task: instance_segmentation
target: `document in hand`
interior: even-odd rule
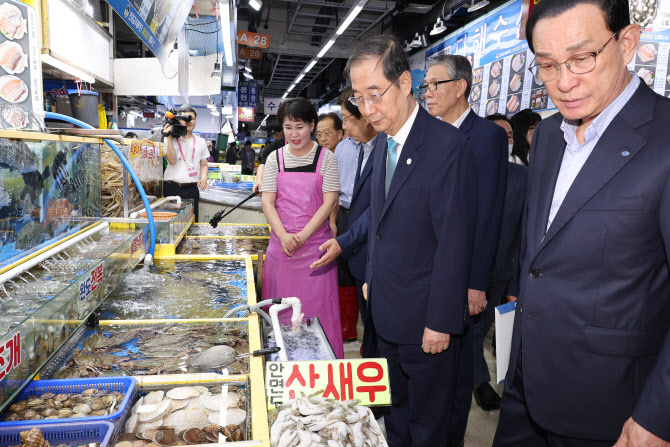
[[[516,306],[516,301],[497,306],[495,309],[495,324],[496,346],[497,384],[504,382],[508,369],[510,357],[514,318]]]

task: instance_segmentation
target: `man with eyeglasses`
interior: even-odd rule
[[[463,445],[474,385],[474,330],[481,330],[482,322],[478,316],[486,310],[488,305],[486,292],[489,286],[497,245],[505,194],[507,171],[507,136],[501,127],[475,114],[470,108],[468,100],[472,83],[472,66],[466,57],[455,55],[438,55],[427,62],[427,72],[423,84],[418,89],[421,98],[425,99],[429,113],[458,128],[469,142],[474,154],[477,171],[477,221],[468,288],[468,301],[469,313],[459,365],[459,376],[450,423],[449,446]],[[489,380],[478,377],[478,382],[474,392],[477,404],[487,411],[499,409],[500,398],[490,385]]]
[[[457,129],[433,117],[418,105],[413,97],[409,61],[400,40],[389,36],[376,36],[361,42],[347,62],[345,73],[351,81],[353,96],[349,99],[378,132],[373,161],[366,280],[368,286],[367,305],[377,333],[379,355],[388,361],[392,406],[384,411],[389,445],[408,447],[443,446],[447,443],[449,402],[452,397],[467,310],[467,291],[476,219],[476,173],[473,151]]]
[[[528,43],[536,58],[531,69],[541,78],[560,114],[542,121],[536,128],[531,149],[528,191],[522,234],[520,292],[517,303],[511,353],[495,446],[669,447],[670,437],[670,273],[667,262],[670,251],[670,104],[626,69],[638,49],[641,27],[630,24],[628,0],[541,0],[534,8],[525,27]]]

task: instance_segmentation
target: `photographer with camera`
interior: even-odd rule
[[[194,213],[196,221],[198,221],[199,200],[199,189],[208,190],[207,182],[208,168],[207,161],[209,154],[205,140],[193,134],[196,123],[197,112],[192,106],[184,104],[178,108],[177,113],[171,112],[166,113],[166,123],[163,129],[163,135],[167,137],[167,155],[168,165],[164,173],[163,192],[164,196],[178,196],[184,199],[192,199],[194,203]]]

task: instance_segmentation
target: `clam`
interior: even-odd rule
[[[228,408],[227,411],[227,421],[232,425],[238,425],[246,420],[246,411],[242,409],[236,408]]]
[[[108,407],[110,405],[101,398],[91,398],[86,404],[90,407],[92,411],[96,411],[101,410]]]
[[[72,409],[74,413],[80,413],[87,414],[91,412],[92,408],[87,404],[80,404],[78,405],[77,405]]]
[[[150,441],[146,440],[142,439],[144,440],[138,440],[134,441],[133,446],[134,447],[142,447],[146,446],[149,442]]]
[[[85,397],[89,397],[92,396],[98,392],[98,390],[99,389],[91,388],[82,392],[81,395]]]
[[[133,406],[131,410],[132,415],[137,413],[139,408],[144,404],[144,396],[143,396],[138,399],[138,400]]]
[[[26,409],[22,414],[23,418],[27,419],[32,417],[38,414],[36,410],[32,409]]]
[[[19,415],[15,413],[11,413],[11,414],[7,416],[4,420],[7,421],[15,421],[22,420],[22,419]]]
[[[59,413],[59,411],[53,408],[47,408],[40,413],[43,417],[47,418],[51,416],[58,415]]]
[[[129,433],[121,433],[117,438],[117,442],[128,441],[133,442],[137,440],[137,438],[135,434]]]
[[[174,429],[168,428],[164,428],[166,429],[161,429],[157,430],[154,436],[153,441],[157,444],[163,446],[168,446],[177,445],[178,439]]]
[[[44,393],[39,397],[44,400],[56,398],[56,394],[47,392],[48,393]]]
[[[164,425],[170,425],[164,423],[164,420],[165,419],[161,418],[154,421],[147,422],[143,423],[138,423],[136,430],[138,433],[142,433],[149,429],[156,429]]]
[[[144,396],[144,404],[154,405],[157,404],[162,401],[165,395],[164,391],[160,390],[156,390],[158,391],[153,391]]]
[[[25,411],[26,407],[27,407],[26,402],[22,401],[17,403],[13,404],[9,407],[9,410],[14,413],[20,413],[24,411]]]
[[[138,423],[138,418],[136,414],[131,414],[125,424],[125,432],[128,433],[134,433],[137,427]]]
[[[170,407],[171,403],[171,399],[166,399],[161,401],[150,411],[143,412],[143,407],[138,408],[138,420],[143,423],[153,421],[157,419],[162,418],[168,411]]]
[[[115,444],[114,447],[134,447],[134,443],[131,441],[120,441]]]
[[[28,401],[26,405],[27,405],[28,408],[33,408],[43,406],[45,405],[45,401],[44,400],[39,398],[35,398]]]
[[[85,418],[90,416],[90,413],[76,413],[72,415],[72,418]]]
[[[196,428],[186,430],[182,433],[182,437],[185,442],[189,444],[203,444],[206,440],[206,434],[203,430]]]
[[[94,411],[89,414],[92,416],[105,416],[109,414],[108,410],[104,409],[99,410],[95,411]]]
[[[180,388],[175,388],[167,392],[166,395],[169,398],[178,400],[187,399],[199,396],[201,394],[199,390],[194,387],[182,387]]]
[[[62,402],[68,399],[70,394],[62,393],[55,396],[54,399],[56,401]]]
[[[145,440],[153,440],[153,438],[155,435],[157,431],[157,429],[148,429],[143,432],[142,432],[140,436]]]
[[[68,418],[72,416],[74,414],[72,410],[71,409],[63,408],[64,409],[60,409],[58,412],[60,418]]]
[[[214,395],[207,398],[203,403],[204,407],[209,410],[216,411],[220,411],[221,408],[228,408],[238,406],[239,398],[236,394],[232,393],[228,393],[225,397],[221,395]]]

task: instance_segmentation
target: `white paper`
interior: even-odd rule
[[[496,355],[497,379],[497,383],[503,383],[508,370],[510,356],[514,318],[516,306],[516,302],[511,302],[496,307],[495,312]]]

